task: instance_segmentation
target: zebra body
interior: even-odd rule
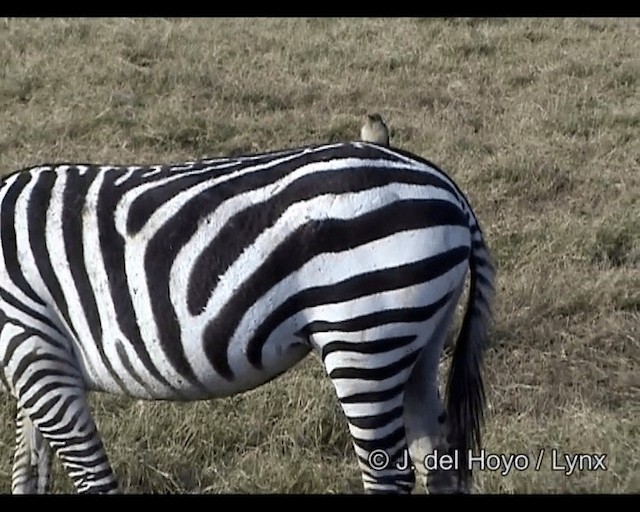
[[[478,223],[462,193],[445,174],[430,163],[404,152],[364,143],[341,143],[247,156],[156,166],[47,165],[20,171],[4,179],[0,192],[0,359],[4,387],[18,399],[18,430],[13,483],[14,492],[41,492],[48,486],[48,444],[58,453],[79,491],[110,492],[118,488],[84,397],[91,390],[153,400],[196,400],[229,396],[258,387],[288,370],[312,351],[320,355],[346,415],[367,491],[408,491],[414,475],[392,469],[376,471],[366,465],[370,453],[378,448],[397,454],[403,449],[428,451],[447,441],[443,424],[432,433],[433,416],[443,417],[434,374],[446,330],[470,267],[474,278],[467,330],[457,365],[467,365],[467,384],[481,386],[478,361],[469,362],[468,354],[482,354],[493,272]],[[477,431],[482,400],[453,390],[455,401],[471,403],[471,414],[450,428],[466,447],[470,430]],[[467,484],[465,474],[460,474],[446,485],[462,488]]]

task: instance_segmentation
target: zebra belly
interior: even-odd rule
[[[202,359],[196,373],[196,380],[174,375],[164,383],[155,378],[149,369],[141,368],[140,358],[135,359],[136,355],[132,345],[118,341],[103,349],[106,353],[115,352],[119,357],[110,357],[108,363],[112,371],[95,371],[98,361],[91,361],[85,356],[89,351],[84,343],[82,351],[78,349],[83,374],[89,390],[152,400],[199,400],[228,397],[254,389],[274,379],[302,360],[311,350],[310,346],[295,338],[291,338],[286,342],[272,344],[269,348],[260,368],[255,367],[249,363],[244,352],[229,349],[229,365],[235,370],[232,378],[219,374],[208,359]],[[175,367],[167,356],[158,350],[152,358],[155,367],[160,375],[168,377],[175,372]],[[158,344],[146,344],[150,352],[155,348],[159,349]]]

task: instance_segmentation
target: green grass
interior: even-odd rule
[[[12,19],[0,21],[0,173],[45,162],[158,163],[355,138],[366,111],[380,111],[392,130],[392,143],[421,155],[444,167],[467,194],[482,223],[499,270],[492,346],[485,360],[489,409],[484,442],[488,453],[525,454],[534,462],[541,448],[546,451],[540,471],[478,472],[474,490],[487,493],[640,492],[640,365],[640,117],[639,84],[640,22],[636,19],[461,19]],[[90,397],[111,460],[125,492],[361,492],[360,478],[344,419],[318,360],[313,356],[277,381],[239,397],[193,404],[139,402],[110,396]],[[9,492],[14,436],[12,398],[1,397],[0,492]],[[607,471],[579,471],[569,476],[550,467],[552,450],[570,454],[606,454]],[[56,461],[53,492],[72,492],[72,485]]]

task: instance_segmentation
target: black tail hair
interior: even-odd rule
[[[454,350],[447,383],[447,414],[449,422],[449,444],[458,454],[458,474],[462,488],[470,489],[472,473],[468,457],[469,451],[479,451],[482,445],[481,438],[486,402],[482,372],[483,358],[488,342],[488,331],[491,318],[491,305],[494,289],[495,270],[489,253],[485,245],[480,228],[476,224],[471,231],[475,230],[470,258],[470,282],[467,307]]]

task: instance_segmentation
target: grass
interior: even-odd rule
[[[153,163],[356,138],[365,111],[380,111],[392,130],[392,143],[426,157],[443,166],[467,194],[482,223],[499,269],[492,348],[485,359],[489,406],[484,445],[489,454],[525,454],[532,465],[524,470],[477,472],[475,491],[490,493],[640,493],[640,187],[639,88],[640,21],[632,19],[14,19],[0,20],[0,168],[3,175],[21,167],[52,161],[93,161],[105,163]],[[112,464],[126,492],[231,492],[360,493],[362,488],[347,429],[329,383],[317,359],[312,357],[278,380],[247,394],[223,400],[190,404],[137,402],[110,396],[90,397]],[[5,426],[0,432],[0,492],[9,492],[14,436],[12,398],[0,397],[0,415]],[[606,454],[607,471],[578,471],[570,475],[551,467],[553,449],[559,454]],[[72,492],[72,486],[56,461],[53,492]],[[533,468],[541,449],[545,450],[539,472]]]

